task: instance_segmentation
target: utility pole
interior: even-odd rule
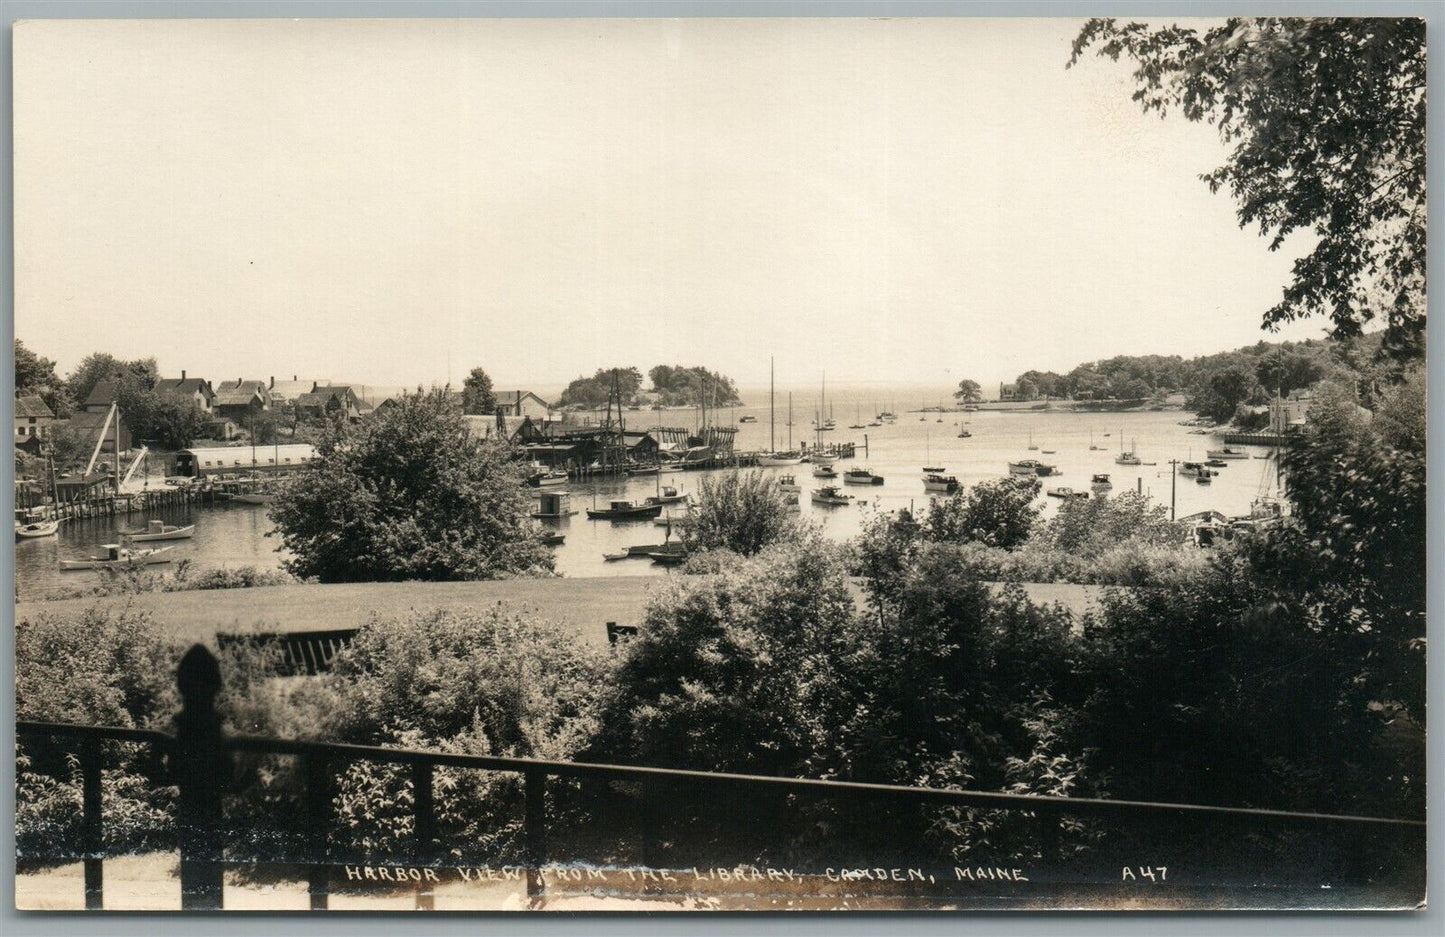
[[[1169,464],[1171,465],[1171,503],[1170,514],[1171,522],[1175,521],[1176,505],[1177,467],[1179,460],[1175,459],[1171,459]]]

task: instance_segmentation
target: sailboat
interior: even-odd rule
[[[770,452],[758,456],[758,465],[763,466],[781,466],[801,464],[802,460],[801,455],[794,451],[780,451],[775,449],[775,381],[773,361],[770,357]]]
[[[855,423],[849,426],[850,429],[861,429],[866,428],[865,424],[861,421],[861,407],[855,404]]]
[[[1039,447],[1035,445],[1032,439],[1032,433],[1030,429],[1029,434],[1029,440],[1027,448],[1031,451],[1037,451]]]
[[[1090,441],[1089,450],[1093,451],[1097,451],[1101,449],[1101,447],[1097,446],[1094,442],[1093,432],[1090,430]]]
[[[1132,448],[1126,451],[1123,447],[1123,435],[1121,430],[1121,449],[1120,453],[1115,460],[1116,464],[1136,466],[1142,465],[1141,461],[1134,450]]]

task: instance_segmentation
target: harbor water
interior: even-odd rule
[[[966,487],[1007,474],[1007,462],[1031,457],[1057,467],[1057,474],[1041,479],[1044,489],[1064,487],[1087,491],[1094,473],[1110,474],[1114,493],[1139,489],[1169,509],[1171,496],[1170,459],[1204,461],[1206,449],[1223,446],[1216,436],[1194,434],[1179,422],[1191,416],[1181,411],[1094,413],[1062,411],[897,412],[896,422],[850,430],[849,423],[873,421],[874,402],[839,397],[833,406],[837,429],[816,435],[810,422],[816,401],[795,403],[791,442],[856,442],[857,458],[838,461],[839,479],[816,479],[809,464],[746,470],[793,476],[803,489],[797,510],[833,539],[856,536],[872,510],[924,509],[931,496],[923,489],[923,465],[941,466]],[[566,537],[555,550],[558,573],[571,577],[670,573],[644,557],[610,562],[603,557],[633,545],[663,543],[669,532],[649,519],[625,522],[587,519],[586,508],[616,499],[643,500],[665,484],[693,494],[713,471],[602,479],[568,484],[575,516],[541,522]],[[194,538],[155,544],[170,547],[176,563],[187,559],[195,569],[248,566],[276,569],[284,558],[263,506],[229,505],[187,508],[156,515],[172,524],[195,523]],[[17,594],[21,599],[38,599],[70,586],[85,588],[102,575],[94,571],[59,572],[59,560],[94,555],[121,530],[142,528],[147,517],[138,514],[67,523],[56,537],[22,541],[16,544]],[[1182,475],[1175,480],[1174,508],[1178,517],[1210,508],[1231,515],[1247,514],[1255,498],[1277,493],[1275,461],[1267,448],[1241,447],[1252,457],[1227,463],[1208,486]],[[744,451],[768,449],[771,436],[766,396],[760,405],[720,410],[711,418],[738,426],[737,447]],[[853,504],[831,507],[812,504],[808,492],[833,483],[855,497]],[[842,470],[865,466],[886,479],[882,486],[842,486]],[[771,437],[780,449],[790,442],[782,406],[776,408]],[[659,415],[644,410],[626,413],[629,429],[656,425]],[[1144,466],[1127,466],[1114,463],[1121,447],[1136,451]],[[689,425],[690,410],[661,413],[666,425]],[[1058,500],[1041,495],[1047,513],[1056,510]],[[174,570],[174,563],[149,567],[157,573]],[[755,416],[756,422],[739,423],[742,416]]]

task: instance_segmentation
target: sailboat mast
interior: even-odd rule
[[[776,451],[775,440],[775,376],[774,359],[770,355],[770,443],[769,452]]]
[[[792,398],[792,392],[788,393],[788,418],[787,422],[788,432],[788,450],[792,452],[792,429],[793,421]]]

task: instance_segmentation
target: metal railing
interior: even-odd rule
[[[233,755],[243,752],[297,757],[303,761],[305,820],[316,845],[307,875],[311,909],[326,910],[329,890],[326,831],[331,820],[335,772],[347,764],[366,762],[409,766],[412,785],[413,854],[418,864],[430,864],[439,856],[434,776],[438,767],[508,772],[522,777],[524,800],[523,832],[527,897],[536,903],[544,896],[543,868],[549,854],[546,821],[547,786],[549,778],[675,786],[683,784],[754,793],[809,794],[899,806],[925,806],[1024,811],[1037,816],[1145,820],[1222,821],[1260,829],[1390,830],[1423,837],[1424,821],[1348,815],[1126,800],[1072,798],[792,778],[442,752],[223,734],[214,702],[221,685],[218,663],[207,649],[197,644],[183,658],[177,675],[183,701],[175,736],[149,730],[19,721],[16,736],[74,739],[82,778],[81,848],[87,909],[103,909],[102,741],[148,744],[167,757],[179,792],[177,824],[183,909],[218,909],[222,905],[225,822],[222,797],[234,767]]]

